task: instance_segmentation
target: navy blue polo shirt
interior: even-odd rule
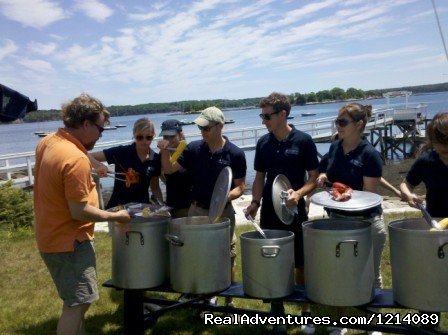
[[[165,174],[166,184],[166,204],[174,209],[180,209],[189,207],[191,203],[191,199],[192,177],[188,170],[182,168],[176,172],[172,174]]]
[[[272,132],[262,136],[257,143],[254,162],[254,170],[261,172],[266,173],[266,179],[263,191],[263,207],[273,209],[272,200],[272,184],[277,175],[282,174],[288,178],[294,190],[299,189],[305,185],[306,171],[316,170],[318,166],[317,149],[310,135],[296,129],[291,124],[292,130],[285,140],[278,141]],[[303,197],[299,202],[298,208],[304,214],[305,202]]]
[[[349,186],[354,190],[363,190],[363,177],[381,178],[382,174],[383,161],[379,152],[364,138],[355,149],[346,154],[344,153],[341,140],[332,143],[329,150],[326,172],[329,181],[334,182],[340,182]],[[355,215],[369,215],[377,213],[381,213],[381,205],[372,209],[351,214]],[[333,210],[331,211],[339,213],[340,211]]]
[[[330,147],[328,155],[327,171],[326,172],[328,179],[332,182],[340,182],[345,184],[356,190],[363,190],[363,177],[381,178],[382,174],[383,161],[379,152],[364,138],[357,147],[349,153],[345,154],[342,145],[342,140],[334,142]]]
[[[431,216],[441,218],[448,217],[448,167],[443,162],[436,151],[431,151],[424,154],[417,158],[413,164],[406,177],[406,179],[411,185],[416,186],[423,182],[425,185],[427,193],[426,196],[426,207]]]
[[[135,143],[123,146],[119,146],[107,149],[103,151],[109,164],[115,164],[115,172],[126,172],[130,167],[139,173],[139,183],[132,184],[127,188],[125,182],[121,181],[115,179],[112,195],[106,207],[107,208],[115,207],[120,204],[125,204],[131,202],[149,203],[149,190],[151,178],[160,176],[161,170],[161,160],[160,155],[151,150],[151,158],[143,162],[142,162],[138,156]],[[125,179],[125,175],[117,175],[118,178]]]
[[[246,176],[246,161],[244,152],[225,137],[226,142],[223,148],[213,153],[209,149],[208,145],[202,140],[190,142],[178,160],[178,163],[192,174],[193,178],[192,197],[192,201],[196,201],[209,208],[215,183],[221,170],[228,166],[232,168],[233,179],[239,179]],[[232,183],[232,188],[236,186]]]

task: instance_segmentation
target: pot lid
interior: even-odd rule
[[[288,195],[286,191],[292,188],[291,184],[286,176],[280,173],[274,180],[272,188],[272,199],[273,205],[275,212],[278,217],[284,224],[289,225],[293,222],[294,218],[297,213],[297,207],[292,208],[286,207],[286,199]]]
[[[216,222],[221,216],[226,205],[228,196],[230,191],[232,179],[232,171],[230,167],[225,167],[219,174],[214,187],[211,199],[208,217],[211,223]]]
[[[361,191],[353,190],[352,195],[350,199],[346,201],[338,201],[334,200],[332,195],[327,191],[322,191],[315,194],[311,197],[311,202],[317,205],[320,205],[332,209],[342,210],[349,211],[360,211],[381,205],[382,201],[382,197],[375,193],[365,191]]]

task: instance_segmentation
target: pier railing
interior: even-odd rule
[[[35,162],[35,151],[28,152],[0,155],[0,185],[12,179],[13,183],[20,187],[33,185],[33,170]],[[296,128],[309,134],[316,143],[320,143],[329,142],[332,136],[336,131],[334,123],[335,116],[298,122],[291,122]],[[224,126],[224,134],[231,141],[244,150],[254,150],[258,139],[267,132],[266,128],[262,125],[254,127],[249,127],[238,129],[227,129]],[[387,109],[374,115],[368,123],[366,127],[366,131],[389,125],[393,122],[393,109]],[[120,145],[132,143],[131,139],[126,141],[114,141],[100,142],[95,146],[94,151]],[[186,137],[188,141],[196,140],[202,138],[199,131],[194,133],[187,133]],[[161,138],[155,138],[154,143],[155,143]]]

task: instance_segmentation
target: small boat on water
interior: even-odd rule
[[[225,124],[235,123],[235,120],[231,119],[225,119]]]
[[[294,116],[288,116],[287,119],[289,120],[294,118]]]
[[[108,126],[104,127],[104,130],[115,130],[118,128],[115,126]]]
[[[44,137],[52,133],[48,132],[36,132],[39,134],[36,134],[40,137]]]
[[[180,121],[181,125],[184,126],[189,125],[193,125],[194,123],[193,121],[189,121],[185,119],[181,120]]]
[[[119,128],[127,127],[128,126],[121,124],[119,124],[114,127]]]
[[[302,115],[300,116],[306,117],[310,116],[314,116],[317,114],[315,113],[309,112],[305,112],[300,114]]]

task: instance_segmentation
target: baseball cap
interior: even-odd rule
[[[215,106],[204,109],[201,113],[200,116],[193,121],[198,125],[203,127],[207,126],[211,123],[219,123],[224,124],[224,116],[221,110]]]
[[[181,122],[175,119],[170,119],[165,121],[164,121],[161,126],[161,131],[159,136],[171,136],[176,135],[182,131],[182,127]]]

